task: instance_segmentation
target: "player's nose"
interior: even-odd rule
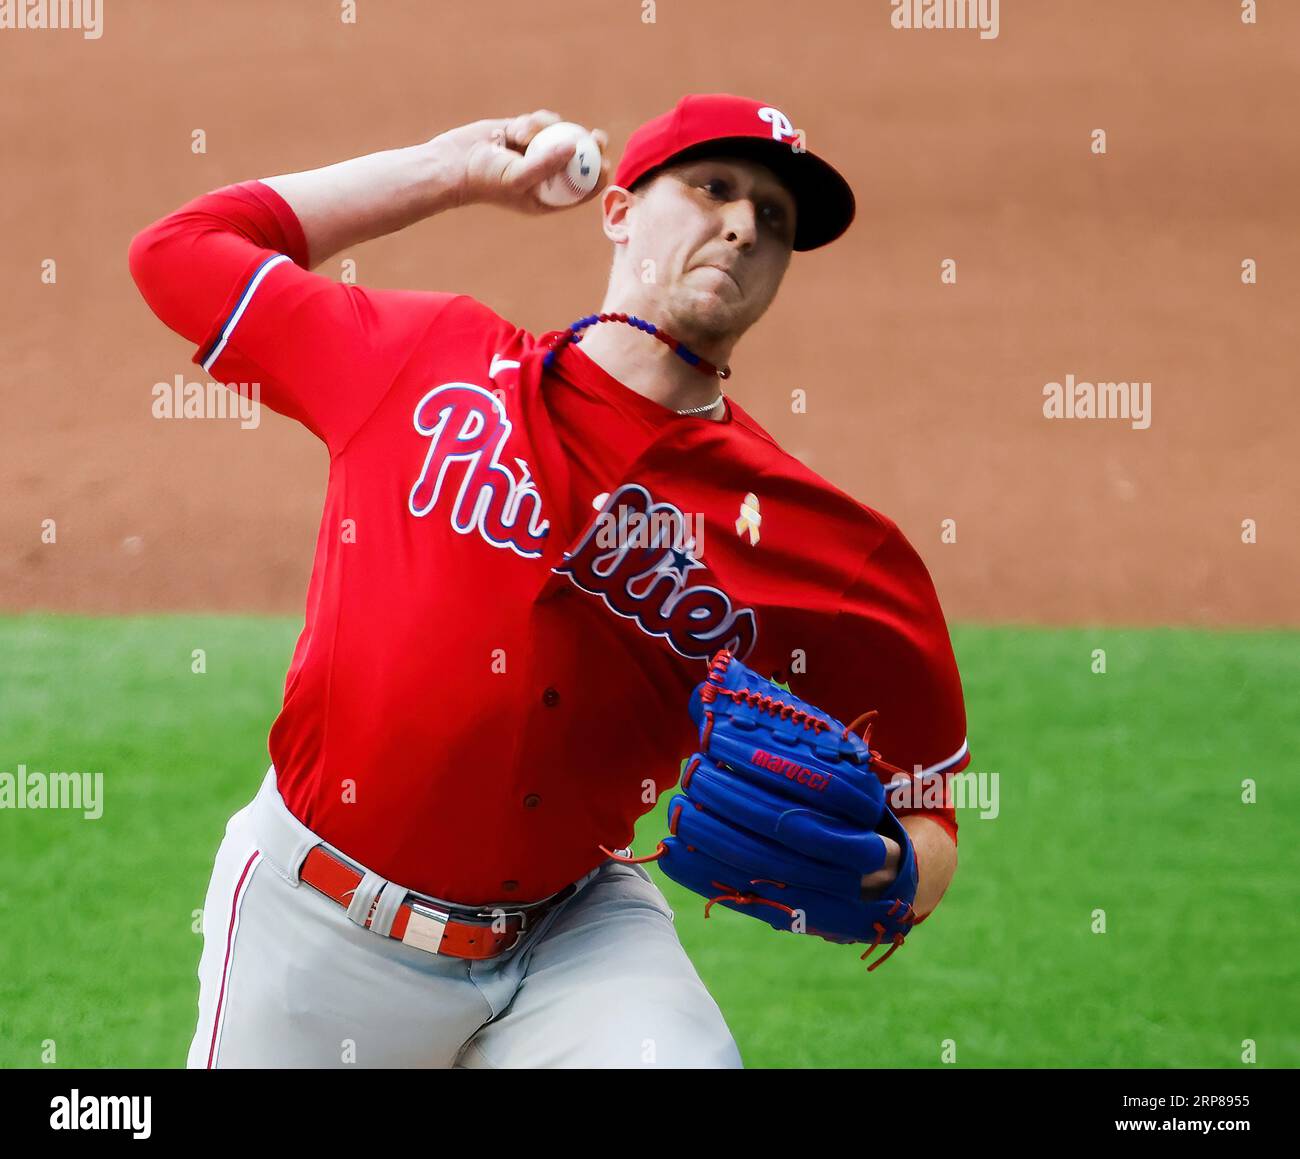
[[[722,209],[724,238],[731,244],[746,249],[752,247],[757,240],[757,214],[753,203],[745,198],[740,198],[727,203]]]

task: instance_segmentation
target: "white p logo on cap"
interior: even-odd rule
[[[779,142],[797,135],[792,123],[784,113],[773,107],[765,106],[757,110],[757,114],[763,122],[771,124],[772,128],[771,133],[774,140]]]

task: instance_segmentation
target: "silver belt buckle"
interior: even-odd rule
[[[446,926],[452,915],[448,912],[437,910],[412,900],[407,902],[410,914],[402,939],[402,943],[438,955]],[[490,916],[493,922],[498,917],[516,914],[520,917],[520,925],[513,940],[509,945],[502,948],[501,953],[514,949],[519,943],[528,925],[528,915],[518,910],[502,911],[500,915],[490,915],[479,911],[474,916],[486,918]],[[489,928],[491,923],[485,923],[484,929]]]
[[[410,911],[410,916],[402,938],[404,944],[435,954],[439,953],[446,926],[450,918],[449,914],[430,908],[411,900],[408,904]]]
[[[439,953],[446,926],[453,915],[452,911],[435,908],[418,900],[421,895],[409,890],[406,903],[411,912],[402,940],[404,944],[435,954]],[[557,903],[575,891],[572,883],[555,894],[525,907],[503,908],[463,907],[465,915],[487,920],[489,926],[501,917],[519,916],[520,924],[512,942],[501,950],[501,954],[516,948],[530,926],[533,912]]]

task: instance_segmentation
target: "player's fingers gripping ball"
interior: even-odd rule
[[[868,967],[873,970],[901,945],[916,919],[917,860],[909,836],[889,807],[877,771],[897,772],[869,748],[871,712],[848,727],[754,672],[724,650],[712,660],[708,677],[693,692],[689,709],[700,730],[700,750],[685,763],[680,792],[668,802],[669,836],[662,842],[658,862],[667,877],[710,899],[708,907],[718,903],[760,918],[779,930],[814,934],[835,943],[869,943],[864,959],[882,944],[890,947]],[[892,838],[902,850],[898,874],[879,899],[862,897],[862,878],[882,868],[888,855],[884,837]],[[866,721],[865,738],[854,730]]]
[[[526,149],[525,159],[541,156],[563,143],[574,143],[574,152],[564,169],[539,183],[534,192],[542,204],[554,207],[574,205],[583,200],[595,187],[601,175],[602,155],[599,143],[585,127],[571,122],[558,122],[541,130],[533,136]]]

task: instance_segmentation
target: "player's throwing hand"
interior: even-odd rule
[[[536,157],[525,158],[524,154],[529,142],[541,130],[564,119],[554,111],[542,109],[510,118],[480,120],[445,132],[435,139],[450,163],[461,172],[457,205],[489,203],[531,214],[554,212],[557,207],[544,205],[537,197],[535,190],[540,183],[563,169],[575,150],[572,143],[562,143]],[[597,196],[607,183],[610,168],[607,134],[597,128],[592,134],[601,146],[602,162],[599,180],[580,204]]]

